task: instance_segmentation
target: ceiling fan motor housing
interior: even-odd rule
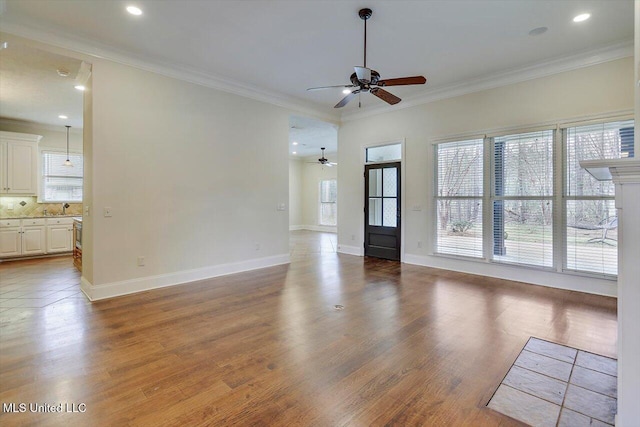
[[[363,20],[368,20],[372,15],[372,10],[368,8],[364,8],[360,10],[359,11],[359,17]]]

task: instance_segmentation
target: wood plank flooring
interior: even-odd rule
[[[269,426],[468,425],[508,426],[521,424],[484,406],[531,335],[603,355],[616,357],[616,303],[615,299],[385,261],[338,254],[328,249],[331,235],[302,231],[291,233],[296,252],[290,264],[92,303],[80,298],[66,298],[40,308],[8,308],[0,313],[0,403],[85,403],[85,413],[0,413],[0,425],[131,426],[199,426],[244,425]],[[12,292],[21,281],[46,283],[52,277],[64,277],[65,284],[78,286],[79,278],[70,262],[61,265],[59,259],[0,263],[0,292]]]

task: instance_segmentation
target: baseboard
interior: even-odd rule
[[[290,231],[303,230],[315,231],[322,232],[326,232],[337,233],[337,227],[332,226],[310,225],[297,225],[293,226],[290,226],[289,229]]]
[[[363,256],[364,252],[362,247],[352,246],[345,245],[339,244],[337,250],[338,253],[340,253],[359,256]]]
[[[272,256],[225,264],[159,275],[150,276],[98,285],[92,285],[82,276],[81,281],[81,290],[91,301],[95,301],[139,292],[182,284],[242,272],[290,263],[289,253]]]
[[[404,259],[405,263],[466,273],[528,283],[536,285],[613,297],[617,297],[617,282],[605,279],[568,274],[564,274],[530,268],[471,261],[455,258],[422,256],[409,254],[405,254]]]

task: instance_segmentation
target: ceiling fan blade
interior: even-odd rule
[[[422,76],[413,76],[411,77],[407,77],[390,79],[382,80],[378,81],[377,85],[382,87],[383,86],[394,86],[405,85],[426,84],[426,78]]]
[[[359,93],[360,93],[360,90],[356,90],[345,96],[339,103],[334,106],[334,108],[340,108],[344,106]]]
[[[402,99],[380,88],[372,88],[370,91],[373,95],[392,105],[394,105],[400,102],[401,100]]]
[[[354,69],[357,77],[359,81],[366,84],[371,82],[371,69],[364,67],[355,66]]]
[[[357,87],[354,85],[337,85],[333,86],[315,87],[314,87],[306,89],[308,91],[312,91],[328,89],[337,88],[350,88]]]

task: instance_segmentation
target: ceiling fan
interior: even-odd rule
[[[375,96],[388,103],[394,105],[400,102],[400,98],[383,89],[381,87],[407,85],[425,84],[427,79],[423,76],[414,76],[380,80],[380,75],[377,71],[367,68],[366,63],[367,21],[372,15],[372,9],[365,8],[358,12],[359,17],[364,21],[364,63],[362,67],[358,66],[353,67],[355,71],[350,77],[351,85],[340,85],[308,88],[308,91],[320,90],[334,88],[346,88],[343,92],[348,94],[333,108],[340,108],[344,106],[357,95],[363,92],[369,92]]]
[[[321,148],[322,154],[321,159],[320,157],[316,163],[316,161],[306,162],[308,163],[325,165],[331,167],[335,165],[337,165],[338,164],[334,162],[330,162],[327,158],[326,160],[324,153],[325,147],[323,147]]]

